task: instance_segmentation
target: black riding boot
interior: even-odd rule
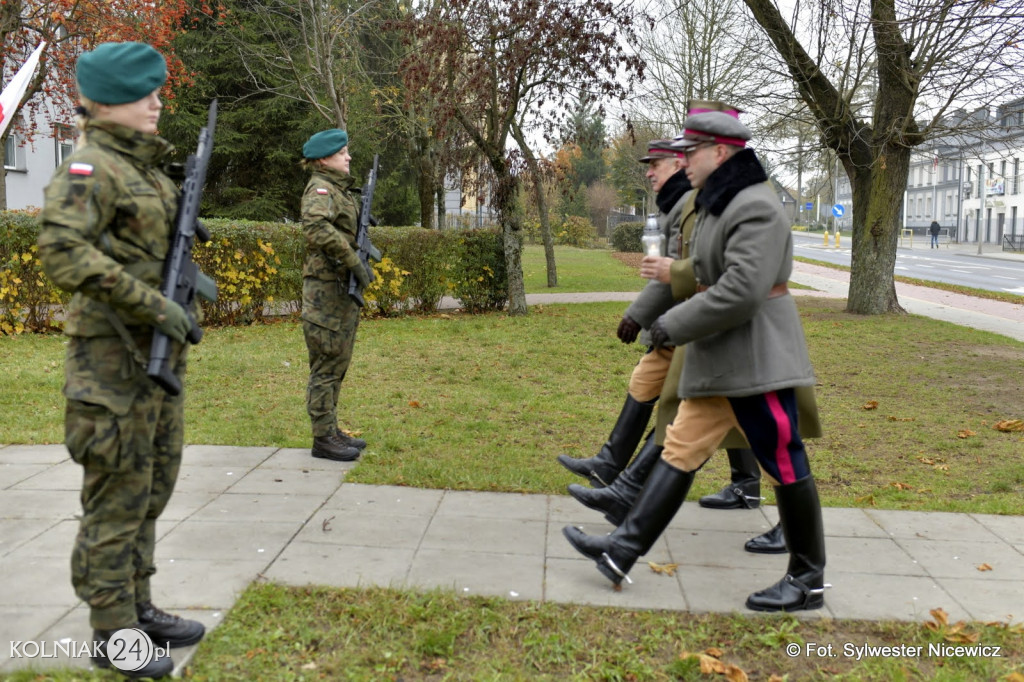
[[[780,522],[767,532],[750,539],[745,543],[745,550],[749,552],[767,554],[785,553],[787,550],[785,539]]]
[[[595,457],[576,459],[561,453],[557,459],[566,468],[573,473],[589,479],[593,487],[600,488],[611,484],[628,463],[642,437],[657,399],[646,402],[637,401],[628,395],[616,423],[607,441]]]
[[[634,504],[643,488],[651,469],[660,458],[664,447],[655,444],[655,430],[649,433],[645,443],[632,462],[610,486],[598,489],[589,488],[575,483],[568,486],[568,492],[583,505],[604,513],[605,518],[615,526],[621,525],[629,510]]]
[[[826,561],[822,517],[819,499],[813,477],[809,476],[794,483],[775,488],[781,524],[790,553],[790,558],[787,573],[782,580],[764,590],[751,594],[745,603],[749,609],[760,611],[789,611],[821,608],[824,602],[824,569]]]
[[[727,509],[742,508],[753,509],[758,507],[760,503],[760,468],[752,450],[746,449],[727,449],[731,473],[731,483],[717,493],[700,498],[699,503],[702,507],[718,509]]]
[[[694,472],[683,472],[660,458],[655,464],[639,497],[620,526],[608,536],[589,536],[576,527],[569,526],[563,527],[563,534],[576,550],[595,561],[600,572],[617,586],[624,579],[631,583],[627,575],[639,557],[647,552],[669,524],[685,499],[694,478]]]

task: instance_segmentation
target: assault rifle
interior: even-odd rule
[[[191,320],[192,326],[185,338],[194,345],[200,343],[203,333],[192,313],[196,293],[207,300],[216,301],[217,289],[215,281],[202,273],[192,259],[192,248],[196,237],[202,242],[209,241],[210,232],[198,219],[201,197],[212,150],[218,100],[214,99],[209,106],[208,124],[200,130],[196,153],[187,157],[185,175],[170,249],[165,259],[161,293],[183,307]],[[172,370],[170,362],[171,338],[156,329],[153,337],[147,375],[170,395],[177,396],[182,390],[181,382]]]
[[[368,271],[370,283],[376,278],[369,260],[380,263],[382,256],[380,252],[371,242],[368,230],[369,226],[376,225],[376,221],[371,215],[372,201],[376,183],[379,155],[375,155],[366,186],[361,191],[361,201],[356,236],[356,252],[361,264]],[[360,308],[365,306],[362,289],[357,278],[354,273],[350,273],[348,292],[350,296]]]

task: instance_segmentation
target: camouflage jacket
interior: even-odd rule
[[[353,189],[354,177],[325,167],[314,171],[305,189],[301,204],[301,212],[307,248],[307,254],[303,269],[303,277],[313,277],[318,279],[347,281],[348,269],[359,262],[354,247],[359,207],[359,188]]]
[[[65,333],[70,336],[90,337],[118,335],[106,317],[111,307],[128,328],[151,324],[165,301],[158,291],[178,203],[179,190],[161,169],[173,147],[166,140],[107,121],[90,121],[85,128],[88,142],[57,168],[45,192],[45,204],[40,216],[39,255],[44,271],[60,287],[74,293],[65,324]]]

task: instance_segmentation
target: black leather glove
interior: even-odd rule
[[[668,334],[661,322],[661,317],[654,322],[650,328],[650,333],[653,347],[657,348],[661,348],[668,344],[670,339]]]
[[[617,335],[620,341],[627,344],[632,343],[636,340],[641,328],[639,324],[627,315],[623,315],[617,330]]]

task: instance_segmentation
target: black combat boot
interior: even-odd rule
[[[731,483],[717,493],[700,498],[699,503],[702,507],[717,509],[734,509],[738,508],[755,509],[760,505],[760,467],[751,449],[727,449],[731,473]]]
[[[643,488],[649,474],[655,463],[660,459],[663,447],[655,444],[655,430],[649,433],[645,443],[632,462],[610,486],[598,489],[589,488],[575,483],[568,486],[568,492],[585,506],[604,513],[605,518],[615,526],[621,525],[629,510],[634,504]]]
[[[750,539],[745,544],[744,549],[749,552],[756,553],[769,554],[786,553],[787,549],[784,535],[782,530],[781,523],[777,523],[773,528],[766,532]]]
[[[577,459],[561,453],[557,459],[566,468],[573,473],[589,479],[592,486],[596,488],[604,487],[611,484],[628,463],[642,437],[656,401],[638,402],[628,394],[617,421],[607,441],[595,457]]]
[[[170,656],[165,652],[158,654],[154,651],[152,658],[144,665],[135,670],[124,670],[115,667],[108,657],[107,652],[107,645],[110,638],[121,628],[107,630],[97,629],[93,630],[93,641],[97,644],[90,658],[93,664],[98,668],[109,669],[113,668],[122,675],[135,679],[147,678],[152,679],[158,679],[168,676],[172,673],[174,665]],[[124,627],[141,629],[140,624],[136,623]],[[125,660],[130,662],[134,660],[130,656],[135,652],[131,652]],[[162,643],[154,642],[154,647],[164,647]],[[114,655],[122,655],[128,652],[117,651]]]
[[[358,460],[360,452],[357,448],[344,445],[335,438],[333,433],[329,435],[320,437],[314,437],[312,452],[313,457],[345,462]]]
[[[170,614],[156,607],[150,602],[143,602],[136,605],[136,609],[139,623],[139,629],[143,630],[157,646],[165,646],[171,648],[183,647],[198,643],[203,637],[205,633],[205,628],[200,622],[182,618],[176,615]]]
[[[826,561],[822,518],[820,504],[813,477],[809,476],[794,483],[775,488],[781,524],[790,553],[790,558],[786,576],[774,585],[749,595],[746,604],[748,608],[758,611],[790,611],[821,608],[824,603],[824,569]]]
[[[354,448],[358,450],[366,449],[367,443],[364,439],[354,437],[347,434],[339,428],[336,427],[335,433],[333,435],[334,439],[342,445],[346,447]]]
[[[569,526],[563,527],[563,534],[576,550],[596,562],[599,571],[617,586],[624,579],[631,583],[627,575],[639,557],[647,552],[669,524],[685,499],[694,478],[694,472],[683,472],[660,458],[655,464],[639,497],[619,527],[607,536],[589,536],[576,527]]]

